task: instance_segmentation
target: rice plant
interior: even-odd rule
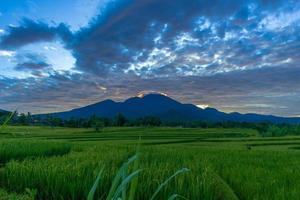
[[[24,193],[23,194],[9,193],[6,191],[0,188],[0,200],[34,200],[36,196],[36,190],[34,190],[26,189]]]
[[[223,138],[206,138],[198,139],[200,134],[212,134],[217,131],[229,133],[233,130],[203,130],[197,129],[193,130],[162,128],[158,129],[126,128],[115,128],[105,130],[101,133],[93,133],[88,129],[73,129],[37,127],[28,127],[30,135],[22,134],[23,129],[19,127],[8,127],[8,131],[16,133],[14,139],[3,139],[0,147],[7,142],[13,145],[12,151],[27,150],[18,142],[33,142],[28,148],[37,149],[41,146],[50,147],[52,143],[69,144],[68,140],[73,140],[71,151],[66,154],[48,154],[52,156],[37,155],[31,156],[25,155],[20,159],[10,158],[0,170],[0,187],[11,193],[23,194],[26,188],[37,190],[36,199],[100,199],[105,200],[108,196],[112,199],[139,200],[177,199],[184,198],[192,200],[197,199],[211,200],[224,199],[241,199],[250,200],[255,199],[278,200],[284,199],[299,200],[300,176],[300,151],[296,149],[291,149],[300,138],[295,136],[278,138],[247,137]],[[136,144],[140,134],[144,137],[141,149],[135,158]],[[191,170],[187,173],[183,172],[173,177],[183,166]],[[245,144],[263,144],[261,145],[252,145],[251,152],[245,148]],[[175,143],[153,144],[162,141],[180,141]],[[179,142],[195,138],[195,142]],[[154,143],[147,146],[146,143]]]
[[[58,155],[63,155],[69,153],[71,149],[71,145],[66,143],[60,142],[45,141],[33,140],[29,140],[9,139],[4,139],[0,141],[0,164],[3,164],[11,160],[20,160],[25,158],[44,157]]]
[[[127,199],[126,191],[127,193],[127,187],[138,175],[142,170],[143,169],[136,169],[136,165],[134,168],[134,171],[127,175],[129,165],[134,162],[137,163],[138,155],[139,154],[135,154],[135,155],[128,159],[128,161],[124,163],[117,173],[113,181],[110,189],[108,194],[106,198],[106,200],[132,200],[134,199],[134,195],[137,188],[137,182],[133,182],[131,185],[129,197]],[[160,185],[159,186],[151,197],[150,200],[154,200],[162,189],[165,186],[173,179],[177,176],[182,173],[189,172],[190,170],[186,168],[182,168],[184,169],[179,170],[173,174],[173,175],[168,178]],[[98,185],[103,171],[103,168],[99,173],[99,174],[88,195],[87,200],[93,200],[97,185]],[[170,200],[180,197],[185,198],[177,194],[173,194],[167,199]]]

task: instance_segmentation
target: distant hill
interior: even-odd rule
[[[165,121],[179,121],[202,120],[216,122],[226,121],[245,122],[262,122],[285,123],[300,123],[300,118],[288,118],[269,115],[250,114],[228,113],[221,112],[213,108],[202,109],[192,104],[183,104],[167,96],[159,94],[149,94],[142,97],[136,97],[130,98],[123,102],[116,102],[112,100],[107,100],[97,103],[80,108],[74,109],[69,111],[49,114],[48,115],[65,119],[74,118],[87,118],[93,115],[98,115],[96,116],[111,118],[115,116],[119,113],[121,113],[127,117],[132,119],[151,115],[159,117]],[[40,116],[45,116],[45,114]]]
[[[0,117],[8,115],[10,113],[8,111],[0,109]]]
[[[4,110],[0,109],[0,113],[9,113],[9,111]]]

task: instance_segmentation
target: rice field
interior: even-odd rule
[[[178,199],[182,197],[193,200],[202,199],[214,200],[225,199],[271,199],[299,199],[300,193],[300,137],[294,136],[262,138],[255,130],[247,129],[196,129],[174,128],[107,128],[97,133],[90,129],[79,129],[40,127],[7,127],[0,133],[0,199],[87,199],[97,177],[99,181],[96,185],[93,199],[105,199],[110,195],[110,191],[121,166],[133,155],[139,155],[122,174],[123,181],[133,173],[132,178],[123,188],[118,196],[122,199],[150,200],[156,194],[153,199]],[[175,177],[171,176],[183,169],[185,173],[178,173]],[[165,185],[161,183],[170,179]],[[134,190],[134,198],[131,194]]]
[[[2,139],[4,140],[0,140],[0,164],[4,164],[9,161],[12,160],[21,160],[27,158],[27,159],[37,157],[44,157],[53,156],[58,155],[56,156],[63,155],[69,153],[71,149],[71,145],[66,143],[58,142],[51,142],[43,140],[30,140],[6,139]]]

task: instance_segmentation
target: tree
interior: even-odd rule
[[[28,112],[26,116],[26,125],[31,125],[32,121],[32,116],[30,112]]]
[[[262,134],[264,136],[283,136],[288,134],[288,128],[285,126],[283,126],[272,124],[268,126],[266,130],[267,131]]]
[[[123,114],[119,113],[115,118],[115,122],[116,126],[124,126],[127,121],[127,120]]]
[[[63,122],[62,124],[62,119],[55,117],[48,120],[51,120],[49,121],[52,127],[53,126],[62,126]]]
[[[161,118],[159,118],[155,116],[145,116],[147,117],[143,117],[138,119],[134,122],[134,125],[141,126],[160,126],[162,123],[160,119]]]
[[[99,132],[103,131],[104,127],[104,121],[102,120],[96,120],[95,125],[94,123],[94,127],[96,132]]]
[[[102,131],[105,125],[104,120],[101,118],[99,118],[95,116],[93,116],[91,120],[91,126],[94,128],[96,132],[98,132]]]
[[[18,118],[18,123],[21,125],[27,125],[27,118],[25,114],[23,113],[22,112]]]

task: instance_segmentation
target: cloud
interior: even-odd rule
[[[269,31],[276,31],[274,32],[282,31],[282,29],[284,29],[296,23],[299,23],[300,19],[300,10],[295,10],[297,11],[287,12],[283,12],[274,14],[270,14],[268,15],[264,18],[262,20],[259,24],[259,28],[261,29],[265,29]]]
[[[58,49],[56,47],[50,46],[44,46],[44,49],[50,51],[56,51]]]
[[[233,71],[250,70],[254,68],[273,66],[287,59],[277,60],[268,60],[276,58],[267,51],[277,45],[282,47],[282,43],[286,41],[286,35],[262,32],[261,27],[269,27],[274,17],[280,21],[286,18],[297,19],[297,14],[286,14],[285,1],[277,0],[271,2],[266,0],[230,1],[210,0],[193,0],[189,1],[179,0],[175,3],[170,0],[161,1],[157,0],[136,1],[120,0],[107,2],[97,16],[93,18],[89,25],[76,32],[72,33],[64,23],[56,26],[51,26],[43,22],[24,19],[19,26],[10,27],[6,35],[1,38],[0,47],[11,48],[17,48],[28,44],[37,42],[59,40],[63,41],[65,46],[72,54],[76,60],[77,69],[87,73],[95,73],[99,76],[108,76],[112,74],[123,74],[132,73],[143,77],[168,76],[186,76],[193,75],[204,76]],[[274,14],[278,11],[285,13],[283,18]],[[187,55],[195,55],[200,59],[190,59]],[[265,54],[256,51],[257,49],[263,50]],[[288,45],[282,49],[289,49]],[[289,20],[288,25],[293,21]]]
[[[41,70],[46,68],[50,66],[48,63],[41,61],[39,62],[28,62],[20,63],[14,68],[19,71],[26,70],[31,70],[29,71],[36,70]]]
[[[45,23],[41,22],[34,21],[26,18],[24,18],[19,26],[9,26],[8,31],[7,29],[7,34],[1,37],[0,46],[1,48],[6,49],[16,49],[31,43],[41,42],[52,41],[56,39],[68,40],[71,36],[71,34],[67,26],[63,24],[59,24],[58,26],[54,27],[52,27]]]
[[[86,27],[74,34],[74,39],[70,47],[76,60],[77,68],[84,72],[97,74],[101,76],[108,76],[115,73],[121,74],[132,73],[142,77],[181,76],[187,76],[191,75],[206,76],[233,71],[251,70],[251,69],[278,65],[283,60],[276,59],[269,50],[275,46],[279,46],[283,49],[289,49],[289,45],[282,45],[287,40],[282,38],[284,34],[279,34],[272,33],[268,35],[263,32],[259,28],[267,16],[272,15],[279,10],[286,13],[284,1],[245,1],[220,1],[216,0],[208,1],[186,1],[180,0],[175,3],[170,0],[163,1],[153,0],[151,1],[113,1]],[[187,55],[195,55],[200,59],[189,59]],[[259,48],[263,53],[257,52]]]
[[[286,68],[258,69],[248,71],[229,73],[200,78],[196,76],[182,77],[178,77],[142,79],[141,77],[129,75],[104,78],[90,74],[66,73],[57,73],[53,72],[49,77],[20,79],[0,79],[0,107],[9,109],[17,106],[23,109],[19,111],[44,112],[66,110],[86,105],[110,98],[121,101],[131,96],[137,95],[141,90],[156,91],[166,93],[173,98],[186,103],[193,103],[197,105],[208,105],[227,112],[237,111],[245,113],[249,112],[253,112],[265,114],[274,114],[286,116],[294,116],[300,112],[298,105],[300,98],[300,89],[296,86],[300,84],[298,76],[300,69],[293,67]]]
[[[16,52],[12,51],[0,50],[0,57],[12,57],[16,54],[14,53]]]
[[[45,57],[41,55],[30,53],[25,54],[17,55],[16,60],[18,64],[15,66],[15,70],[20,71],[32,71],[36,73],[38,73],[35,71],[39,71],[44,70],[50,67],[51,67],[51,65],[47,63],[46,57]]]
[[[193,38],[186,33],[194,28],[194,22],[199,15],[203,15],[225,17],[231,14],[238,7],[238,3],[233,4],[229,2],[225,8],[223,4],[215,0],[210,3],[206,1],[191,1],[187,2],[182,0],[176,2],[170,1],[156,1],[114,1],[102,12],[92,22],[89,27],[83,29],[75,35],[76,40],[73,45],[74,56],[77,58],[77,64],[78,68],[84,71],[89,71],[101,74],[124,71],[128,71],[134,65],[140,65],[133,62],[143,63],[147,60],[151,60],[152,53],[158,49],[162,51],[175,45],[179,42],[178,46],[184,46],[194,42],[188,39]],[[156,47],[157,37],[160,41],[160,46]],[[133,59],[139,56],[139,60]],[[144,68],[151,68],[151,65]],[[211,6],[215,4],[220,6]],[[157,62],[162,58],[159,57]],[[140,55],[141,51],[144,54]]]

